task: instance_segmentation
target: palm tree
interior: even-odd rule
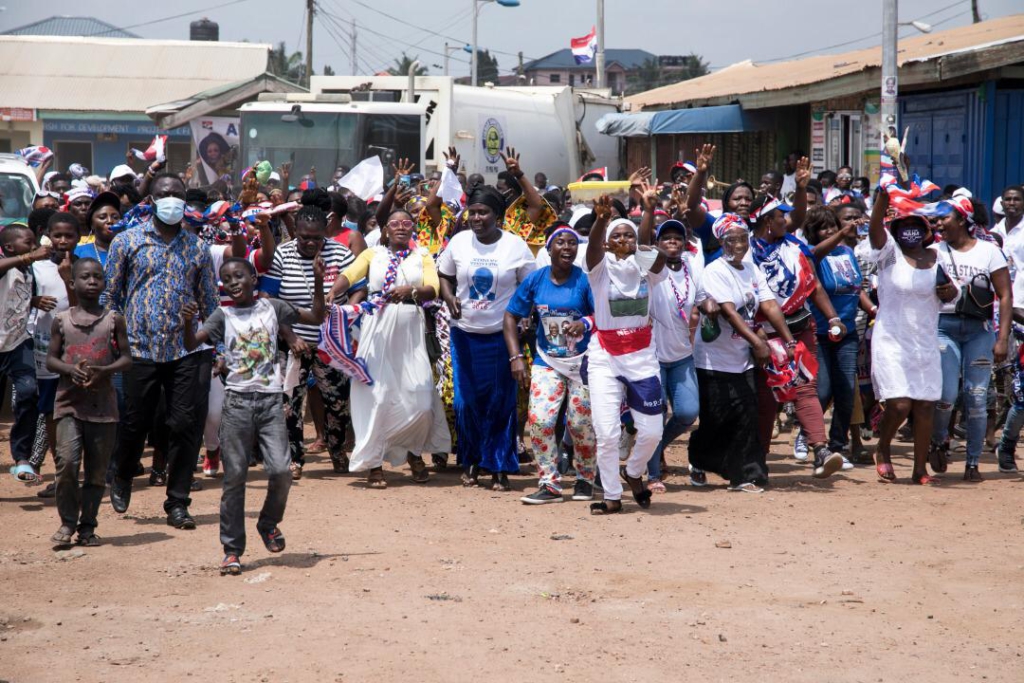
[[[418,60],[418,55],[411,58],[403,52],[401,59],[395,59],[395,64],[387,69],[387,72],[392,75],[401,76],[407,75],[413,62]],[[424,76],[428,74],[428,69],[421,65],[415,71],[414,75],[419,76]]]
[[[271,73],[281,78],[300,84],[305,81],[305,63],[302,52],[298,51],[288,54],[285,42],[281,41],[277,47],[271,50],[269,61],[269,69]]]

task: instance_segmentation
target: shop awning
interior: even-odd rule
[[[749,117],[739,104],[726,105],[687,109],[648,112],[605,114],[596,123],[596,129],[603,134],[618,137],[647,137],[653,135],[684,134],[689,133],[729,133],[744,132],[755,129]]]

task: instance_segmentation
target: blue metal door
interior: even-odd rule
[[[992,194],[999,194],[1007,185],[1024,183],[1024,90],[997,91],[995,100],[994,135],[994,146],[992,158]]]

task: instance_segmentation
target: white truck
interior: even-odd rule
[[[575,91],[569,87],[473,87],[455,84],[451,77],[353,76],[313,76],[310,93],[281,95],[268,93],[240,108],[242,168],[264,159],[276,166],[291,159],[296,175],[313,166],[321,177],[327,177],[341,164],[349,167],[374,154],[380,155],[386,170],[396,158],[408,158],[416,163],[417,172],[428,173],[443,167],[444,153],[451,144],[459,151],[466,174],[479,173],[491,184],[504,167],[500,154],[509,145],[519,152],[528,173],[545,172],[550,183],[564,186],[593,168],[608,167],[610,175],[617,175],[620,166],[618,139],[598,134],[594,124],[603,114],[618,111],[620,101],[585,91]]]

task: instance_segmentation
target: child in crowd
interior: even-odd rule
[[[9,471],[20,481],[31,484],[37,481],[37,475],[29,463],[38,415],[38,397],[33,354],[33,345],[28,328],[29,309],[33,301],[33,279],[31,263],[49,258],[53,249],[48,245],[36,247],[34,233],[26,226],[13,224],[4,228],[0,235],[0,247],[3,253],[0,259],[0,376],[10,379],[14,387],[16,397],[13,405],[14,421],[10,434],[10,448],[15,464]]]
[[[278,352],[278,337],[281,327],[297,324],[318,325],[323,321],[325,308],[323,287],[324,265],[320,258],[314,261],[313,310],[298,309],[279,299],[257,299],[254,294],[258,277],[255,267],[244,258],[227,258],[220,269],[221,284],[233,301],[233,306],[220,306],[205,322],[202,329],[195,332],[192,321],[198,314],[198,306],[190,302],[181,310],[185,321],[184,344],[189,351],[204,343],[224,344],[227,375],[220,435],[222,460],[224,471],[220,518],[220,534],[225,556],[220,566],[221,575],[241,573],[240,558],[246,545],[244,507],[246,479],[254,445],[258,443],[268,478],[267,494],[257,524],[257,530],[268,551],[274,553],[284,551],[285,539],[278,526],[283,517],[291,484],[290,457],[284,412],[281,407],[283,374]]]
[[[52,323],[46,367],[59,376],[53,412],[56,428],[56,503],[62,525],[51,539],[59,546],[69,545],[77,527],[79,545],[98,546],[99,538],[95,533],[98,511],[105,489],[105,478],[111,454],[114,448],[119,416],[115,391],[111,378],[113,374],[127,371],[131,365],[125,319],[120,315],[103,307],[98,301],[105,288],[104,270],[97,259],[81,258],[72,267],[72,288],[78,304],[56,314]],[[84,453],[85,482],[80,491],[78,479]]]
[[[55,452],[55,421],[53,417],[55,399],[59,378],[58,374],[48,369],[47,364],[52,325],[56,315],[70,307],[72,295],[71,286],[73,253],[80,239],[79,221],[71,213],[57,212],[52,214],[48,220],[43,243],[48,239],[53,250],[50,258],[35,262],[32,267],[35,289],[34,306],[36,310],[28,325],[32,334],[38,395],[38,412],[45,420],[39,420],[39,425],[45,425],[45,441],[40,426],[37,443],[41,444],[34,463],[37,473],[49,448]]]

